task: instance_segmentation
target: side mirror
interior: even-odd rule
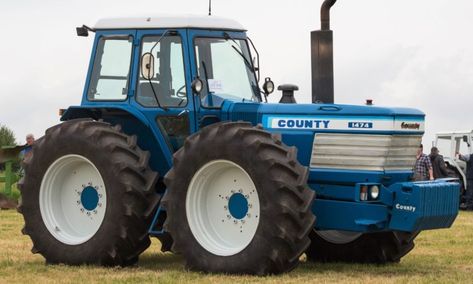
[[[203,83],[201,79],[199,78],[195,78],[191,84],[191,86],[192,90],[195,95],[199,95],[202,92],[203,88]]]
[[[266,80],[265,81],[263,85],[263,90],[266,96],[274,92],[275,86],[273,81],[268,77],[264,79]]]
[[[150,53],[144,53],[141,59],[141,73],[144,79],[149,80],[151,80],[153,77],[154,79],[155,74],[154,70],[155,60],[154,56]]]
[[[76,30],[77,36],[82,37],[88,37],[89,33],[88,34],[88,29],[84,26],[80,27],[77,27]]]

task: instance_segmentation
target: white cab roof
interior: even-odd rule
[[[96,30],[109,29],[152,29],[175,28],[186,28],[209,29],[244,31],[247,31],[241,24],[234,20],[213,16],[179,15],[181,16],[161,15],[154,16],[150,16],[118,18],[107,18],[99,20],[94,27]]]
[[[435,135],[438,137],[448,137],[448,138],[452,136],[455,137],[462,137],[464,135],[473,135],[473,131],[455,131],[451,132],[440,132]]]

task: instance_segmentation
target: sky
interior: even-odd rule
[[[335,102],[343,104],[363,104],[366,99],[373,99],[375,105],[419,108],[426,113],[426,132],[423,143],[430,146],[437,131],[473,130],[473,16],[473,0],[357,0],[339,0],[332,9],[332,29],[334,33]],[[74,28],[86,24],[92,26],[100,18],[107,17],[166,14],[207,14],[208,0],[135,0],[93,0],[71,1],[49,0],[0,1],[0,24],[2,32],[0,51],[0,122],[14,130],[18,143],[23,143],[25,135],[32,132],[36,137],[42,136],[47,128],[59,123],[58,109],[80,104],[93,38],[78,38]],[[310,32],[320,28],[319,12],[322,1],[213,0],[213,15],[232,18],[243,24],[256,45],[261,56],[262,77],[271,77],[277,85],[288,83],[296,84],[301,89],[294,95],[299,103],[311,103],[310,40]],[[270,97],[270,101],[277,102],[282,94],[275,92]]]

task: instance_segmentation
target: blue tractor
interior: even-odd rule
[[[288,272],[298,265],[300,256],[305,253],[309,261],[372,262],[378,263],[397,262],[414,247],[414,240],[421,230],[449,228],[457,216],[459,186],[457,182],[446,180],[411,182],[412,170],[424,130],[424,113],[415,109],[333,104],[332,32],[329,25],[329,9],[336,1],[328,0],[322,5],[322,29],[312,33],[313,104],[295,104],[293,85],[280,85],[283,94],[280,104],[264,102],[275,86],[268,77],[260,88],[257,54],[243,27],[237,22],[216,17],[152,17],[100,20],[93,29],[85,26],[76,29],[80,37],[95,32],[95,39],[81,104],[64,110],[61,124],[51,127],[34,146],[33,154],[26,159],[20,211],[26,220],[23,232],[32,238],[33,252],[42,254],[48,263],[124,266],[135,264],[142,252],[149,247],[151,235],[160,239],[163,250],[182,254],[189,269],[208,272],[267,275]]]

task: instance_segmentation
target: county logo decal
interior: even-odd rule
[[[401,124],[401,128],[404,129],[408,129],[419,130],[421,125],[419,124],[421,123],[410,123],[402,122]]]
[[[321,129],[319,128],[325,129],[329,128],[330,120],[323,120],[301,119],[277,119],[277,126],[280,128],[289,128],[310,129]],[[274,124],[274,119],[273,122]]]

